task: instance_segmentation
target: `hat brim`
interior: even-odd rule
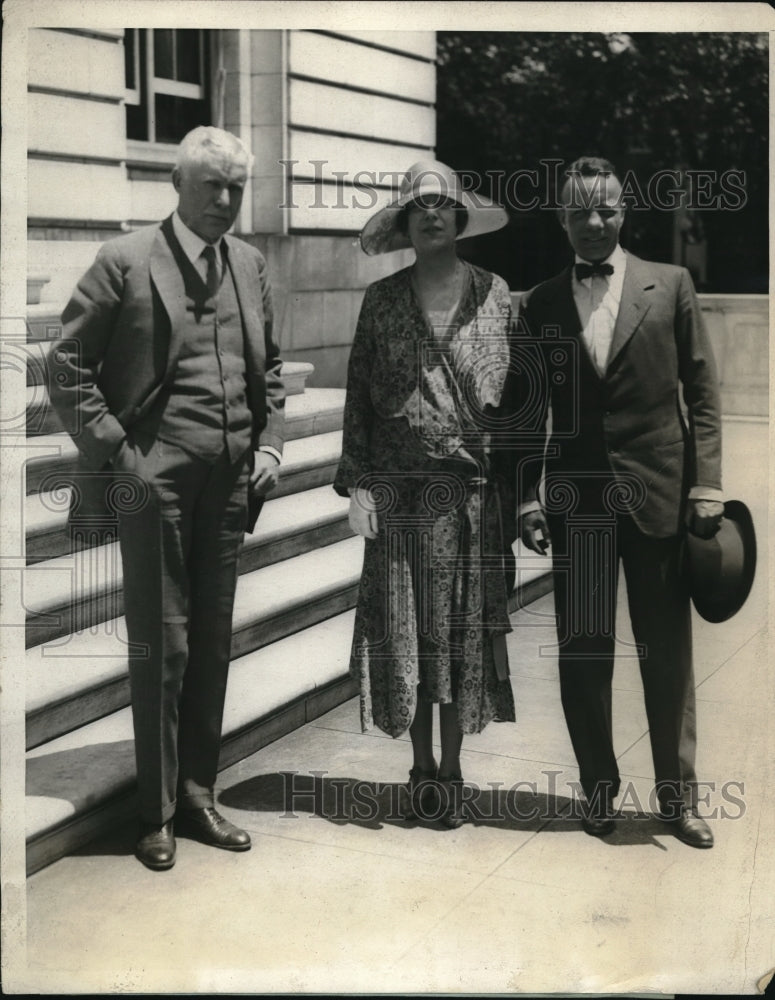
[[[725,530],[734,530],[742,547],[742,560],[730,559],[725,566],[723,546],[728,543],[722,532],[710,539],[701,539],[689,533],[687,537],[691,597],[697,611],[703,619],[711,623],[720,623],[726,621],[739,611],[750,594],[755,574],[757,554],[755,531],[751,514],[747,506],[742,501],[732,500],[725,503],[725,521],[730,522]]]
[[[361,248],[368,255],[373,255],[411,248],[412,244],[408,236],[398,230],[396,224],[399,213],[414,199],[412,194],[400,197],[380,210],[367,221],[360,235]],[[462,192],[457,203],[468,211],[468,221],[464,230],[456,236],[457,240],[470,238],[499,230],[508,224],[509,218],[506,211],[490,199],[478,195],[472,196],[467,192]]]

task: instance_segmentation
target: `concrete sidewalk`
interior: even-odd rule
[[[633,640],[623,613],[617,627],[621,642],[615,677],[614,732],[623,780],[618,830],[604,841],[586,836],[572,810],[573,785],[578,776],[562,715],[553,652],[552,595],[515,614],[509,644],[518,723],[493,725],[464,741],[463,774],[478,791],[471,821],[458,830],[400,820],[394,807],[412,759],[408,742],[361,731],[355,699],[221,773],[219,810],[252,833],[253,850],[239,856],[179,838],[177,865],[167,873],[150,873],[133,858],[134,829],[124,828],[29,878],[27,905],[27,989],[34,992],[624,992],[751,993],[772,967],[772,851],[775,835],[769,790],[773,749],[768,718],[772,689],[767,640],[767,425],[725,420],[725,481],[729,495],[744,499],[754,511],[761,554],[753,593],[739,615],[717,627],[694,619],[699,738],[698,775],[709,784],[705,808],[717,841],[711,852],[682,845],[651,813],[652,766],[638,667],[626,644]]]

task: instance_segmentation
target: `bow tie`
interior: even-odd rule
[[[608,276],[614,274],[614,267],[609,263],[596,262],[591,264],[587,263],[576,263],[574,269],[577,280],[582,281],[595,275]]]

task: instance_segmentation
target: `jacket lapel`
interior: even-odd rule
[[[246,361],[250,370],[259,371],[263,369],[256,354],[256,345],[261,345],[263,332],[259,318],[263,316],[263,304],[257,294],[259,285],[255,266],[250,256],[244,252],[240,239],[227,236],[224,237],[228,250],[228,264],[231,270],[242,319],[246,352]]]
[[[565,271],[561,272],[556,278],[557,286],[551,290],[555,294],[556,320],[563,337],[571,337],[578,345],[578,354],[592,375],[599,380],[600,375],[595,365],[590,357],[588,348],[582,336],[581,322],[573,295],[572,268],[568,267]]]
[[[647,263],[628,253],[627,264],[619,309],[615,325],[608,362],[609,369],[642,322],[650,307],[650,292],[656,285]]]
[[[556,290],[557,294],[556,304],[558,312],[558,321],[563,336],[569,336],[580,340],[581,323],[573,296],[571,268],[569,267],[557,276],[558,286]]]
[[[183,276],[171,248],[169,240],[174,237],[170,215],[163,223],[156,236],[151,250],[150,267],[151,279],[157,290],[168,316],[170,324],[170,339],[165,381],[174,369],[182,344],[185,315],[185,289]]]

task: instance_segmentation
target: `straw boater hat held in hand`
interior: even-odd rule
[[[373,255],[412,247],[408,236],[397,227],[397,220],[402,210],[409,204],[419,199],[448,198],[467,210],[468,220],[463,230],[459,232],[457,238],[469,238],[498,230],[507,224],[508,216],[505,210],[487,197],[464,190],[460,180],[451,168],[438,161],[429,159],[416,162],[407,171],[402,181],[398,198],[380,210],[369,219],[360,236],[361,247],[367,255]]]

